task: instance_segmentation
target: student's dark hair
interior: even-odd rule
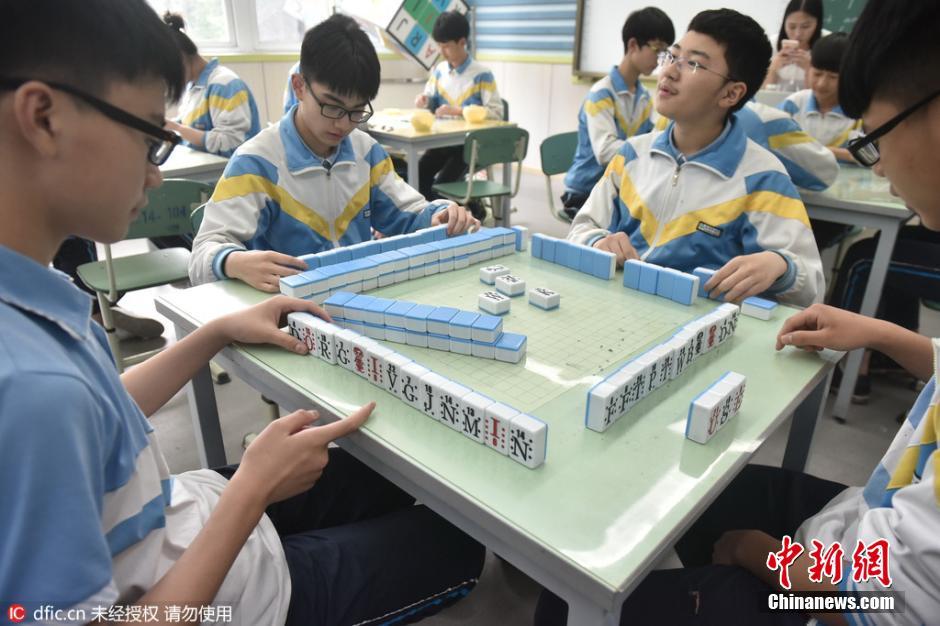
[[[185,57],[195,57],[198,53],[198,49],[196,45],[184,31],[185,25],[183,18],[180,14],[167,11],[162,16],[165,23],[168,25],[170,32],[178,47]]]
[[[763,29],[753,18],[731,9],[705,10],[696,15],[689,24],[688,30],[709,36],[724,48],[724,55],[728,70],[728,76],[734,80],[744,82],[746,86],[746,94],[731,108],[730,113],[737,111],[745,105],[748,100],[754,96],[765,78],[772,54],[771,45]]]
[[[838,73],[848,44],[848,33],[837,32],[820,38],[812,47],[811,52],[811,64],[815,69],[831,72]]]
[[[0,11],[3,15],[0,25],[0,77],[32,79],[65,83],[99,96],[103,94],[116,82],[136,83],[144,79],[162,80],[166,85],[168,100],[177,101],[184,87],[184,71],[181,56],[166,26],[145,0],[84,0],[80,2],[55,0],[0,0]]]
[[[466,17],[462,14],[456,11],[447,11],[440,14],[434,22],[432,33],[432,37],[436,42],[441,43],[449,42],[469,38],[470,30],[470,26]]]
[[[317,82],[325,85],[332,91],[345,97],[359,97],[369,100],[374,99],[379,89],[380,75],[379,60],[372,43],[367,35],[353,18],[340,14],[335,14],[306,32],[301,48],[300,72],[308,82]]]
[[[873,98],[886,100],[904,108],[940,89],[940,43],[937,38],[937,26],[940,22],[940,0],[869,0],[850,34],[840,71],[839,103],[850,117],[859,118],[867,111]]]
[[[673,23],[667,14],[657,7],[647,7],[630,13],[624,23],[621,34],[624,50],[626,54],[628,41],[633,37],[641,47],[651,41],[660,40],[669,45],[675,41],[675,33]]]
[[[817,21],[815,30],[809,41],[809,45],[811,48],[821,36],[823,25],[823,0],[790,0],[785,9],[776,46],[777,51],[781,49],[783,39],[789,39],[786,32],[785,25],[786,18],[791,14],[798,11],[804,12],[816,18]]]

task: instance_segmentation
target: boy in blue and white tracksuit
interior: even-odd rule
[[[494,76],[490,70],[472,58],[468,52],[469,23],[464,15],[456,11],[447,11],[440,14],[435,21],[432,36],[439,46],[443,59],[432,71],[422,93],[415,98],[415,106],[428,109],[438,117],[461,117],[464,108],[473,105],[486,107],[486,119],[498,120],[503,119],[504,107],[497,90]],[[463,146],[453,146],[427,150],[419,161],[419,192],[428,199],[440,197],[433,190],[433,184],[459,180],[466,174],[467,166],[463,157]],[[478,209],[477,216],[483,219],[483,215]]]
[[[630,90],[615,66],[607,76],[595,83],[591,88],[578,114],[578,143],[573,162],[564,179],[566,193],[588,196],[610,162],[627,138],[650,131],[653,127],[650,117],[653,107],[652,99],[638,79]]]
[[[213,59],[205,67],[193,83],[189,86],[180,103],[178,116],[181,125],[204,132],[201,145],[186,141],[186,145],[222,156],[230,156],[243,143],[257,134],[260,129],[260,118],[254,98],[248,86],[230,69],[220,65],[218,59]]]
[[[625,232],[641,260],[689,272],[699,266],[719,269],[734,257],[772,250],[786,260],[787,270],[766,292],[779,300],[804,306],[821,299],[825,288],[822,267],[803,205],[783,166],[774,156],[747,138],[741,124],[732,116],[719,137],[706,148],[687,158],[678,152],[671,139],[673,122],[664,131],[637,136],[626,142],[574,220],[568,239],[588,246],[615,231]]]
[[[629,137],[653,130],[651,116],[654,112],[651,94],[641,85],[640,76],[652,73],[656,66],[658,53],[663,50],[674,40],[675,34],[671,19],[661,10],[654,7],[647,7],[628,14],[621,31],[624,53],[619,64],[612,67],[609,73],[594,84],[587,95],[578,114],[578,143],[572,164],[564,178],[565,190],[561,200],[566,212],[571,218],[582,205],[614,156]]]
[[[426,108],[435,111],[446,105],[461,109],[475,104],[487,108],[487,119],[500,120],[503,115],[503,105],[496,86],[495,79],[491,71],[468,54],[463,62],[453,68],[446,59],[437,64],[431,73],[422,94],[427,97]]]
[[[845,149],[849,140],[861,134],[862,130],[861,120],[857,120],[847,116],[838,104],[825,111],[821,110],[812,89],[805,89],[792,94],[780,104],[780,109],[789,115],[808,133],[828,148],[838,148]]]
[[[206,208],[200,230],[194,241],[190,265],[190,277],[194,285],[225,278],[225,262],[227,255],[240,250],[274,250],[287,255],[298,256],[372,239],[372,229],[388,235],[404,233],[431,226],[432,215],[452,204],[447,201],[429,202],[396,175],[390,158],[383,148],[367,134],[357,129],[344,138],[329,159],[320,158],[305,145],[298,132],[294,119],[295,107],[275,125],[267,128],[241,147],[229,162]]]
[[[833,33],[819,39],[812,47],[808,81],[811,87],[792,94],[778,106],[793,118],[804,130],[829,149],[840,161],[855,163],[847,148],[848,141],[862,134],[862,122],[847,115],[839,104],[839,82],[840,68],[849,37],[844,33]]]

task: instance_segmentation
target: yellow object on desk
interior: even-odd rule
[[[416,110],[411,117],[411,123],[415,130],[421,132],[426,132],[430,130],[435,120],[434,114],[426,110]]]
[[[462,113],[465,120],[469,123],[475,124],[483,121],[486,119],[487,111],[485,107],[478,105],[468,105],[462,109]]]

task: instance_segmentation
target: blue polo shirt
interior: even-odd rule
[[[91,300],[64,275],[0,245],[0,399],[0,541],[0,605],[22,604],[30,617],[39,605],[52,605],[59,609],[107,606],[136,589],[148,588],[158,573],[154,571],[165,530],[165,508],[169,503],[171,480],[147,420],[123,386],[115,368],[102,327],[90,321]]]

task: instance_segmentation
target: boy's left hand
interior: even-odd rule
[[[438,117],[444,117],[448,116],[455,117],[460,117],[462,114],[462,108],[450,105],[441,105],[436,109],[435,114]]]
[[[441,210],[434,214],[431,220],[431,226],[445,225],[446,223],[448,236],[452,236],[462,234],[472,226],[479,228],[480,222],[464,207],[452,202],[445,209]]]
[[[220,318],[217,322],[222,333],[226,339],[226,343],[235,342],[250,344],[270,343],[299,354],[306,354],[308,350],[304,343],[291,335],[280,330],[286,323],[287,314],[299,311],[308,312],[327,321],[332,321],[328,313],[318,305],[311,301],[279,295],[268,299],[247,309]]]
[[[704,286],[706,292],[711,292],[711,297],[717,298],[723,294],[726,301],[739,302],[743,299],[763,293],[778,279],[787,271],[787,263],[778,253],[768,251],[734,257],[721,268],[714,275]]]

